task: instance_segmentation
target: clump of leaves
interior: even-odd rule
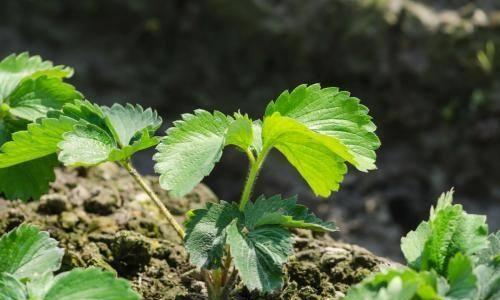
[[[61,109],[66,103],[70,103],[77,99],[82,99],[82,95],[72,86],[63,82],[63,78],[70,78],[74,72],[71,68],[63,66],[55,66],[49,61],[44,61],[38,56],[30,56],[27,52],[19,55],[11,55],[0,61],[0,146],[12,139],[12,135],[18,131],[25,130],[28,124],[46,116],[49,111]],[[20,164],[12,164],[8,162],[0,162],[0,192],[5,194],[9,198],[19,198],[23,199],[36,198],[47,191],[49,182],[54,180],[53,167],[57,161],[54,155],[46,155],[35,160],[26,161]],[[23,183],[23,189],[19,188],[19,183]],[[38,174],[33,177],[33,173]]]
[[[385,299],[389,300],[404,299],[436,299],[459,300],[463,299],[484,300],[500,299],[500,232],[488,235],[488,229],[485,216],[465,213],[461,205],[452,204],[453,190],[439,197],[436,207],[431,208],[429,220],[421,223],[415,231],[411,231],[401,240],[401,248],[408,263],[408,268],[391,269],[385,270],[367,279],[357,286],[351,289],[345,299],[351,300],[364,299]]]
[[[96,268],[83,269],[79,268],[53,275],[59,270],[64,253],[64,249],[58,248],[58,242],[50,237],[47,232],[42,232],[32,225],[23,224],[0,238],[0,298],[7,300],[59,300],[70,299],[74,300],[83,299],[118,300],[136,300],[140,299],[139,295],[132,290],[128,282],[123,279],[117,279],[113,273],[103,271]]]
[[[372,122],[366,107],[360,104],[358,99],[336,88],[321,88],[319,84],[299,86],[290,93],[286,91],[269,104],[262,120],[252,120],[246,115],[239,113],[229,116],[217,111],[213,113],[198,109],[192,114],[186,114],[167,131],[167,135],[157,147],[155,170],[159,173],[161,186],[177,196],[184,195],[211,172],[226,146],[235,146],[247,155],[250,165],[248,176],[239,204],[224,202],[208,204],[206,208],[191,211],[185,224],[186,230],[185,244],[190,256],[191,262],[202,269],[211,299],[227,298],[238,272],[240,278],[248,289],[268,292],[281,288],[283,281],[283,264],[287,261],[293,250],[290,228],[303,228],[321,232],[333,231],[337,229],[334,223],[324,222],[309,212],[307,208],[297,204],[297,198],[268,197],[261,196],[254,201],[250,200],[253,186],[259,172],[270,151],[275,149],[282,153],[298,171],[316,195],[326,197],[338,189],[347,170],[347,161],[361,171],[375,170],[375,151],[381,144],[374,132],[376,127]]]

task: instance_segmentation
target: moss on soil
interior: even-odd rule
[[[9,202],[0,198],[0,234],[10,230],[23,222],[33,223],[50,232],[66,250],[62,270],[78,267],[97,266],[114,272],[130,280],[135,288],[146,300],[161,300],[206,299],[205,288],[196,269],[188,263],[187,256],[177,235],[161,217],[146,195],[126,173],[112,163],[91,169],[57,170],[57,179],[52,185],[50,192],[38,202],[24,203],[17,201]],[[349,286],[358,282],[371,272],[378,269],[381,264],[389,264],[387,260],[379,258],[362,248],[335,241],[326,235],[312,236],[309,231],[295,231],[294,243],[295,254],[286,266],[287,279],[283,290],[274,294],[263,296],[247,290],[239,283],[232,299],[273,299],[294,300],[339,299],[345,293]],[[217,201],[216,197],[205,185],[199,185],[185,197],[174,199],[158,187],[156,177],[146,177],[180,222],[189,209],[198,208],[210,201]]]

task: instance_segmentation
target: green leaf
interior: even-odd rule
[[[58,157],[61,162],[68,166],[92,166],[107,161],[110,154],[116,146],[115,142],[112,137],[107,134],[104,130],[92,124],[87,124],[83,125],[77,124],[72,131],[66,132],[63,136],[63,140],[57,145],[61,150]]]
[[[134,106],[130,104],[123,106],[119,104],[114,104],[111,108],[107,107],[102,108],[105,116],[105,120],[115,139],[120,146],[128,146],[134,137],[145,129],[147,129],[149,133],[153,134],[158,129],[162,122],[156,111],[154,111],[150,108],[145,110],[139,105]]]
[[[309,212],[307,207],[297,204],[297,197],[292,197],[287,199],[283,199],[278,195],[266,199],[264,196],[259,197],[253,204],[250,200],[244,209],[245,225],[248,229],[253,229],[257,227],[268,225],[279,225],[290,228],[302,228],[320,232],[333,231],[338,230],[334,222],[324,222],[313,214]]]
[[[0,168],[0,192],[4,194],[7,199],[20,199],[24,201],[31,199],[37,199],[48,191],[51,183],[55,180],[54,167],[58,165],[59,163],[55,155],[50,155],[45,157],[39,158],[19,164],[5,168]]]
[[[425,270],[434,269],[443,276],[446,272],[448,263],[450,259],[460,252],[469,257],[473,257],[474,254],[479,252],[487,246],[487,231],[486,218],[480,215],[468,214],[464,211],[461,205],[452,204],[453,191],[442,195],[439,199],[436,207],[431,209],[430,217],[428,222],[423,222],[416,230],[409,233],[402,241],[401,247],[406,258],[410,266],[417,270]]]
[[[471,260],[467,257],[461,254],[462,253],[457,253],[454,257],[450,259],[447,272],[447,280],[450,286],[450,288],[446,294],[447,298],[452,299],[473,299],[473,297],[476,293],[476,277],[473,271],[473,264]]]
[[[175,126],[167,130],[167,135],[160,143],[157,147],[158,153],[154,154],[155,166],[155,171],[160,174],[160,185],[174,196],[181,196],[187,193],[207,175],[211,172],[216,162],[220,160],[225,143],[225,134],[230,121],[225,115],[217,111],[212,114],[206,111],[200,110],[196,110],[194,114],[184,114],[181,121],[174,122]]]
[[[493,233],[488,236],[488,246],[477,253],[478,262],[477,263],[479,264],[498,263],[500,264],[500,231],[495,232],[497,233]]]
[[[10,140],[10,136],[11,136],[10,132],[7,127],[4,120],[0,119],[0,146],[1,146],[6,142]]]
[[[55,271],[59,269],[64,252],[64,250],[57,247],[58,242],[50,237],[48,233],[39,231],[35,226],[23,224],[11,231],[0,238],[0,273],[3,272],[9,273],[20,280],[36,278],[46,272]]]
[[[253,123],[251,119],[246,115],[241,115],[240,113],[236,113],[234,117],[235,119],[229,126],[227,130],[225,144],[228,145],[233,145],[238,147],[244,151],[249,150],[252,144],[254,139],[253,134]]]
[[[73,73],[72,68],[61,66],[53,66],[52,62],[48,61],[44,61],[38,56],[34,56],[30,57],[28,53],[24,52],[16,56],[15,54],[10,55],[0,62],[0,101],[8,97],[24,79],[36,78],[45,75],[49,77],[64,78],[71,77]]]
[[[107,130],[107,126],[105,121],[105,117],[101,107],[86,100],[75,100],[74,103],[66,103],[63,107],[61,112],[57,111],[49,112],[48,116],[54,118],[60,118],[62,115],[66,117],[74,120],[83,121],[97,126],[103,129]]]
[[[290,93],[286,91],[281,94],[276,101],[269,103],[264,116],[268,117],[277,112],[284,116],[289,117],[299,122],[315,132],[331,137],[347,147],[347,153],[343,152],[336,153],[354,165],[359,170],[364,171],[375,169],[375,161],[376,157],[375,150],[379,148],[380,142],[374,132],[376,128],[368,114],[368,109],[359,103],[359,99],[350,96],[348,92],[340,91],[336,88],[321,88],[319,84],[309,85],[300,85]]]
[[[478,291],[475,299],[480,300],[495,300],[500,299],[500,264],[481,264],[474,269],[474,273],[477,278],[477,287]]]
[[[157,136],[150,136],[150,134],[147,130],[143,130],[143,132],[139,139],[134,141],[131,145],[125,146],[120,149],[116,148],[111,151],[108,158],[109,161],[121,161],[125,160],[130,157],[135,153],[142,150],[147,149],[154,146],[158,144],[160,140]]]
[[[0,299],[5,300],[27,300],[28,298],[24,285],[20,282],[13,276],[9,274],[5,273],[0,273]]]
[[[291,236],[289,232],[281,227],[271,225],[260,227],[247,233],[242,232],[235,221],[228,227],[227,242],[230,246],[231,254],[234,260],[234,264],[245,286],[250,290],[256,289],[265,292],[270,292],[281,287],[283,283],[283,265],[288,259],[293,250]]]
[[[65,117],[58,118],[60,119],[48,118],[42,119],[40,123],[33,123],[29,124],[27,130],[16,132],[12,134],[12,140],[2,145],[0,149],[0,168],[4,168],[26,162],[52,154],[58,150],[57,145],[62,139],[63,133],[71,130],[76,122],[75,120]]]
[[[74,101],[76,99],[81,99],[82,95],[76,91],[74,87],[65,83],[59,78],[50,78],[46,76],[42,76],[35,79],[29,79],[22,82],[12,93],[7,99],[10,106],[9,112],[13,115],[21,118],[33,121],[41,117],[45,117],[48,111],[61,109],[65,103]]]
[[[437,277],[434,273],[426,272],[422,272],[418,273],[410,269],[389,269],[378,273],[366,279],[350,289],[344,299],[347,300],[420,300],[437,300],[445,299],[437,294]]]
[[[338,190],[339,184],[347,170],[344,160],[338,153],[343,153],[347,154],[346,149],[337,139],[317,133],[311,130],[304,125],[295,120],[288,117],[279,116],[279,112],[265,118],[262,131],[263,141],[263,149],[270,149],[274,147],[280,151],[299,172],[312,189],[315,194],[325,197],[329,196],[331,192]]]
[[[53,280],[42,300],[76,300],[80,299],[91,300],[136,300],[140,299],[139,295],[132,290],[129,283],[123,279],[118,279],[110,272],[105,272],[95,268],[77,269],[57,275]]]
[[[202,268],[211,269],[220,268],[221,262],[224,252],[224,246],[226,243],[226,230],[230,223],[236,218],[241,215],[236,205],[225,202],[220,203],[208,203],[206,208],[194,210],[188,213],[188,217],[185,223],[186,232],[185,241],[185,246],[190,256],[190,262],[195,265]]]

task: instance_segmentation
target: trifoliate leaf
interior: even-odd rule
[[[226,231],[229,224],[236,218],[241,215],[236,205],[225,202],[220,203],[209,203],[206,208],[194,210],[188,213],[188,218],[185,223],[186,232],[185,241],[185,245],[187,250],[190,255],[190,262],[195,265],[201,268],[212,269],[220,267],[224,252],[224,246],[226,243]]]
[[[242,115],[237,113],[233,122],[228,126],[226,136],[225,145],[232,145],[236,146],[240,148],[244,151],[248,150],[252,144],[254,139],[253,134],[253,123],[251,119],[246,115]]]
[[[160,140],[159,137],[154,136],[150,136],[149,131],[145,129],[139,139],[132,142],[132,145],[125,146],[119,149],[117,148],[113,149],[109,155],[108,160],[111,161],[123,161],[130,157],[135,153],[142,150],[152,147],[158,144]]]
[[[330,231],[334,231],[337,229],[334,222],[324,222],[313,214],[309,212],[308,208],[302,205],[298,205],[296,196],[287,199],[283,199],[278,195],[266,199],[264,196],[259,197],[253,204],[250,200],[244,209],[245,225],[248,229],[253,229],[257,227],[268,225],[279,225],[290,228],[302,228],[321,232]]]
[[[473,299],[473,297],[476,293],[476,277],[473,271],[473,264],[470,258],[465,256],[458,252],[454,257],[450,259],[448,266],[447,275],[447,280],[449,284],[450,288],[446,294],[447,298],[451,299],[462,300]]]
[[[65,117],[58,118],[60,119],[48,118],[42,119],[40,123],[30,123],[26,131],[15,132],[12,136],[12,140],[2,145],[0,149],[0,168],[4,168],[26,162],[52,154],[58,150],[57,145],[62,139],[63,133],[70,131],[76,123],[75,120]]]
[[[434,300],[445,299],[437,294],[437,277],[434,273],[426,272],[422,272],[418,273],[410,269],[389,269],[376,274],[366,279],[359,284],[351,288],[344,299],[347,300]]]
[[[103,129],[107,130],[107,126],[105,121],[105,117],[101,107],[86,100],[75,100],[74,103],[66,103],[63,107],[61,112],[57,111],[49,112],[48,117],[58,118],[63,115],[74,120],[83,121],[97,126]]]
[[[344,160],[338,153],[344,153],[348,155],[345,147],[335,138],[320,134],[313,131],[297,121],[288,117],[279,116],[279,112],[269,116],[264,119],[262,132],[263,140],[263,149],[269,149],[274,147],[280,151],[299,172],[313,190],[315,194],[325,197],[329,196],[331,192],[338,190],[339,184],[347,170]]]
[[[59,78],[49,78],[46,76],[42,76],[35,79],[28,79],[19,84],[19,85],[5,101],[11,106],[9,112],[13,115],[25,119],[33,121],[41,117],[45,117],[48,111],[61,109],[65,103],[73,101],[77,99],[81,99],[82,95],[76,91],[74,87],[65,83]]]
[[[77,269],[57,275],[50,284],[50,288],[48,288],[42,300],[77,300],[81,299],[90,300],[136,300],[140,299],[139,295],[132,290],[129,283],[123,279],[117,279],[113,273],[105,272],[95,268],[88,269]]]
[[[63,78],[71,77],[73,73],[72,68],[61,66],[53,66],[52,62],[48,61],[44,61],[38,56],[32,56],[31,58],[27,52],[17,55],[13,54],[7,57],[0,62],[0,101],[10,95],[22,80],[26,79],[35,78],[45,75],[49,77]]]
[[[25,286],[20,282],[13,276],[7,273],[0,273],[0,299],[5,300],[27,300],[28,298]]]
[[[348,155],[342,152],[336,153],[362,171],[375,169],[375,150],[379,148],[380,142],[374,132],[376,128],[368,114],[368,109],[359,103],[359,99],[350,96],[348,92],[340,91],[336,88],[321,88],[319,84],[309,85],[300,85],[290,93],[286,91],[281,94],[276,101],[269,103],[264,116],[268,117],[278,112],[283,116],[292,118],[315,132],[337,139],[347,148]]]
[[[55,271],[59,269],[64,252],[64,250],[57,247],[58,242],[50,237],[48,233],[39,231],[35,226],[23,224],[11,231],[0,238],[0,272],[6,272],[11,274],[19,280],[36,278],[46,272]]]
[[[54,167],[59,164],[57,157],[53,154],[47,156],[29,161],[5,168],[0,168],[0,193],[3,193],[7,199],[20,199],[24,201],[31,199],[38,199],[49,190],[50,185],[55,179]]]
[[[165,189],[170,191],[173,196],[181,196],[187,193],[207,175],[211,172],[216,162],[220,160],[225,143],[225,134],[230,121],[227,116],[217,111],[212,114],[206,111],[200,110],[196,110],[194,114],[187,114],[183,115],[183,120],[174,123],[175,126],[167,130],[167,135],[160,143],[157,147],[158,152],[153,156],[156,162],[155,171],[160,174],[160,185]]]
[[[406,258],[410,266],[417,270],[424,270],[435,269],[440,275],[445,275],[448,263],[450,259],[460,252],[470,257],[487,246],[487,228],[485,217],[480,215],[468,214],[464,211],[461,205],[452,205],[452,192],[441,195],[436,206],[437,207],[431,209],[430,217],[428,222],[423,222],[416,230],[409,233],[402,241],[401,247]]]
[[[115,104],[111,107],[102,107],[105,116],[105,120],[115,139],[120,146],[129,146],[134,136],[146,129],[151,133],[153,133],[158,129],[162,122],[161,118],[158,116],[157,112],[149,108],[145,110],[139,105],[134,106],[127,103],[125,107],[120,104]]]
[[[111,152],[116,146],[115,142],[111,136],[104,130],[92,124],[87,124],[83,125],[77,124],[72,131],[66,132],[63,136],[63,140],[57,145],[61,150],[58,157],[61,162],[68,166],[88,166],[95,165],[107,161],[108,158]]]
[[[283,264],[287,261],[289,256],[293,250],[292,245],[291,234],[280,226],[276,226],[270,225],[257,228],[246,233],[246,230],[240,229],[235,221],[228,227],[227,242],[230,246],[231,254],[234,260],[234,264],[245,286],[250,290],[256,289],[265,292],[269,292],[277,289],[281,287],[283,283]]]

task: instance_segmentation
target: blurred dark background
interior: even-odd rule
[[[2,0],[0,6],[0,56],[26,51],[75,68],[77,73],[70,81],[90,99],[99,103],[132,102],[156,108],[165,120],[164,129],[182,113],[201,108],[229,113],[239,109],[255,118],[261,117],[267,103],[285,89],[291,89],[301,83],[320,83],[324,86],[337,86],[360,98],[371,109],[382,143],[378,156],[378,170],[363,174],[351,169],[339,191],[327,199],[315,199],[298,174],[275,152],[262,172],[256,193],[299,194],[301,202],[312,206],[321,217],[337,220],[342,230],[336,237],[363,245],[378,254],[400,259],[399,238],[428,216],[429,209],[440,193],[454,186],[457,200],[470,211],[488,215],[491,230],[499,230],[500,223],[500,1],[434,0],[322,0],[310,1],[218,0],[196,1],[177,0],[135,1],[106,1],[98,0],[66,1]],[[229,200],[238,199],[247,167],[246,157],[235,151],[227,149],[222,161],[205,181],[220,197]],[[151,152],[140,153],[136,163],[143,172],[152,173]]]

